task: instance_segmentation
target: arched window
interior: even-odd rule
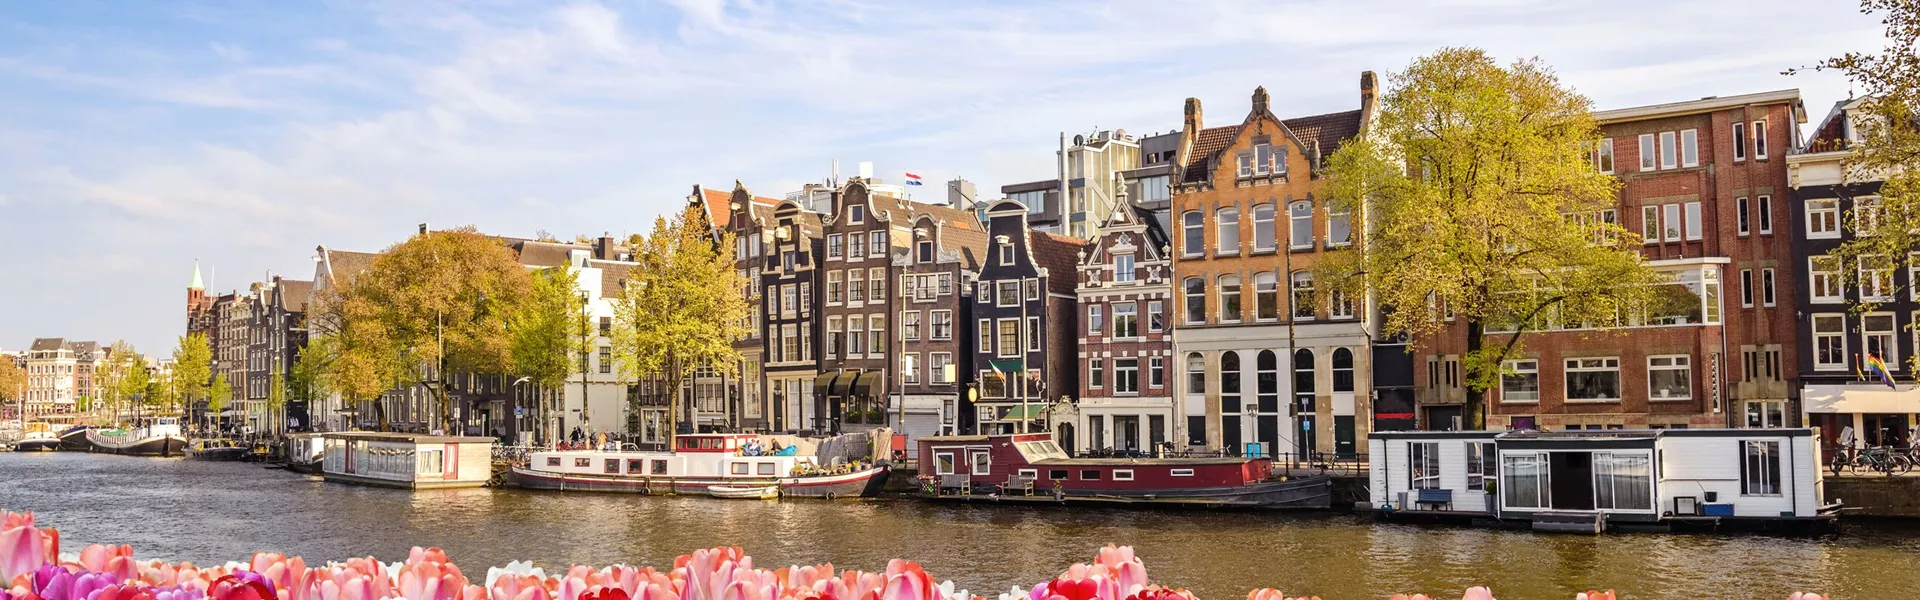
[[[1258,411],[1262,413],[1278,413],[1278,373],[1277,354],[1271,350],[1263,350],[1257,356],[1256,363],[1257,371],[1256,388]]]
[[[1355,388],[1353,357],[1352,351],[1346,348],[1337,348],[1332,355],[1332,383],[1334,392],[1353,392]]]
[[[1297,349],[1294,355],[1294,383],[1293,387],[1296,405],[1300,410],[1302,414],[1311,414],[1316,389],[1314,355],[1310,349]]]
[[[1255,251],[1269,251],[1275,249],[1276,239],[1275,216],[1275,207],[1271,204],[1262,204],[1252,207],[1252,222],[1254,233],[1253,242]]]
[[[1206,293],[1204,279],[1197,277],[1188,277],[1183,281],[1185,308],[1185,322],[1197,324],[1205,322],[1205,299]]]
[[[1254,282],[1256,294],[1256,318],[1260,320],[1273,320],[1278,318],[1277,275],[1272,272],[1262,272],[1254,274]]]
[[[1345,245],[1351,242],[1351,224],[1350,213],[1338,202],[1329,200],[1327,204],[1328,225],[1327,236],[1327,242],[1329,247]]]
[[[1229,394],[1236,395],[1240,393],[1242,388],[1240,378],[1241,362],[1236,351],[1227,351],[1222,353],[1220,372],[1221,393],[1225,395]],[[1234,412],[1238,410],[1236,405]]]
[[[1238,208],[1228,207],[1219,209],[1216,216],[1216,254],[1238,254],[1240,246],[1240,223]]]
[[[1187,361],[1187,370],[1188,382],[1186,393],[1191,394],[1206,394],[1206,368],[1204,358],[1202,354],[1196,352],[1188,354]]]
[[[1220,375],[1219,411],[1221,415],[1222,446],[1230,453],[1239,453],[1242,449],[1240,414],[1242,407],[1240,369],[1240,360],[1236,352],[1228,351],[1221,354]]]
[[[1182,226],[1183,230],[1182,253],[1187,256],[1197,256],[1204,253],[1204,213],[1197,211],[1188,211],[1182,215],[1183,222]]]
[[[1310,320],[1315,317],[1316,311],[1313,276],[1311,271],[1296,271],[1291,275],[1292,295],[1291,300],[1293,317],[1297,320]]]
[[[1307,201],[1296,201],[1289,206],[1290,230],[1290,247],[1297,249],[1307,249],[1312,247],[1314,236],[1312,219],[1313,207],[1312,203]]]
[[[1237,275],[1226,275],[1220,277],[1218,290],[1219,298],[1220,318],[1221,322],[1238,322],[1242,319],[1241,306],[1241,281]]]

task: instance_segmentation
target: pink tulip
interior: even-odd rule
[[[32,513],[0,512],[0,582],[7,582],[22,574],[31,574],[45,564],[56,562],[58,553],[58,531],[51,528],[41,529],[36,527]]]
[[[1471,587],[1466,590],[1461,600],[1495,600],[1489,589],[1485,587]]]
[[[1803,592],[1795,592],[1790,596],[1788,600],[1828,600],[1828,596],[1813,593]]]
[[[1604,592],[1589,590],[1590,591],[1580,593],[1576,595],[1576,600],[1616,600],[1614,592],[1610,590]]]

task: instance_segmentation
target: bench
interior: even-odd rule
[[[1448,489],[1434,489],[1422,488],[1416,490],[1415,508],[1430,507],[1434,510],[1439,510],[1439,506],[1445,506],[1447,510],[1451,510],[1452,490]]]
[[[1006,483],[1001,486],[1000,491],[1002,495],[1011,495],[1017,491],[1022,495],[1027,496],[1033,495],[1035,479],[1034,477],[1025,477],[1017,475],[1010,475]]]
[[[950,490],[954,490],[962,494],[971,494],[971,481],[969,475],[959,474],[950,474],[946,475],[941,475],[939,479],[937,493],[944,493]]]

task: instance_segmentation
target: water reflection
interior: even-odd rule
[[[778,502],[541,493],[506,490],[451,490],[414,493],[334,484],[254,465],[56,453],[0,455],[0,507],[37,511],[45,523],[59,528],[70,551],[89,543],[131,543],[142,557],[203,562],[242,558],[254,550],[280,551],[319,560],[370,555],[393,561],[414,544],[440,546],[471,569],[529,557],[548,568],[572,563],[668,565],[676,555],[698,547],[739,544],[766,566],[831,562],[841,568],[881,569],[894,556],[919,560],[933,574],[984,595],[1043,580],[1107,542],[1135,545],[1157,582],[1193,588],[1202,598],[1232,600],[1261,585],[1327,597],[1383,597],[1395,591],[1457,592],[1470,584],[1488,584],[1508,598],[1570,598],[1576,590],[1611,587],[1632,598],[1730,597],[1736,593],[1782,598],[1793,589],[1823,590],[1838,597],[1883,597],[1891,590],[1920,588],[1920,547],[1911,524],[1850,523],[1841,535],[1818,539],[1735,536],[1608,535],[1598,537],[1379,524],[1352,516],[1077,509],[1064,510],[933,504],[893,499],[862,502]]]

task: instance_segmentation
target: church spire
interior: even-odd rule
[[[204,288],[198,261],[197,259],[195,260],[192,278],[188,287],[191,290],[203,290]]]

